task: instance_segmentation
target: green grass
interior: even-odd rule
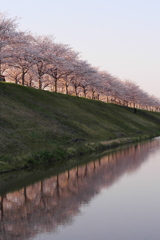
[[[92,151],[96,148],[101,148],[100,143],[116,139],[126,138],[141,139],[141,138],[160,135],[160,113],[150,112],[137,110],[137,114],[134,113],[133,109],[83,98],[45,91],[13,84],[5,83],[0,83],[0,170],[7,170],[26,166],[43,162],[47,159],[53,161],[69,156],[74,154]]]

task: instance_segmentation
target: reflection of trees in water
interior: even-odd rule
[[[147,143],[142,143],[135,146],[132,146],[103,157],[95,161],[87,163],[82,166],[78,166],[61,174],[39,182],[15,192],[6,194],[6,195],[0,197],[0,240],[6,240],[17,239],[21,240],[26,239],[30,236],[36,234],[37,232],[52,231],[60,224],[64,224],[72,220],[72,217],[78,213],[81,205],[88,202],[95,194],[99,193],[102,188],[111,186],[116,181],[125,173],[135,171],[141,164],[149,153],[151,148],[159,146],[159,140],[155,140]]]

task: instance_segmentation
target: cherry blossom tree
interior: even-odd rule
[[[66,93],[68,93],[68,89],[70,78],[74,71],[74,65],[77,60],[78,56],[78,53],[74,52],[68,45],[52,43],[48,57],[50,64],[49,63],[47,72],[52,78],[52,83],[54,86],[54,91],[57,92],[58,81],[62,80],[61,81],[61,83],[65,85],[66,89]]]
[[[32,42],[34,38],[29,34],[21,33],[20,37],[19,35],[19,40],[16,44],[12,53],[8,59],[8,63],[11,67],[19,69],[21,72],[21,84],[24,85],[25,85],[25,76],[32,67],[33,67],[34,63],[34,49],[32,46]]]
[[[44,75],[47,74],[48,69],[47,67],[50,63],[49,58],[48,60],[48,55],[51,49],[50,47],[52,43],[52,41],[51,37],[42,37],[40,36],[35,38],[34,51],[33,55],[34,63],[34,70],[37,76],[38,80],[38,88],[41,89],[42,89],[42,84],[46,81],[43,78]]]
[[[87,92],[91,91],[91,85],[95,84],[98,79],[97,70],[97,69],[92,67],[90,64],[85,61],[81,61],[79,67],[79,72],[77,77],[78,77],[79,82],[79,86],[81,87],[83,94],[84,97],[87,97]]]
[[[6,62],[5,61],[5,60],[8,56],[8,53],[11,47],[14,42],[15,38],[17,35],[16,29],[17,27],[17,19],[15,18],[12,19],[7,17],[8,16],[4,13],[0,12],[0,74],[2,73],[2,69],[1,65]]]
[[[145,93],[139,88],[140,87],[133,82],[128,80],[125,81],[125,86],[127,90],[126,95],[128,100],[131,104],[131,107],[135,108],[134,109],[135,114],[136,112],[137,105],[141,103],[143,98],[143,102],[146,101],[148,101],[148,94]]]

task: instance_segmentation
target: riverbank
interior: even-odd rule
[[[10,171],[16,169],[32,167],[42,163],[48,162],[52,163],[60,161],[64,161],[72,157],[98,151],[102,151],[125,144],[139,141],[151,138],[160,135],[160,113],[137,110],[136,115],[133,109],[120,106],[114,104],[97,101],[56,93],[49,92],[7,83],[0,83],[0,162],[0,172]]]

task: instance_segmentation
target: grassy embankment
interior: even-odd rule
[[[108,148],[122,144],[141,140],[160,135],[160,113],[141,111],[139,109],[135,115],[132,109],[116,105],[62,94],[49,92],[7,83],[0,83],[0,172],[20,168],[26,167],[44,162],[52,162],[71,157],[75,155],[87,153],[99,150],[105,150]]]

